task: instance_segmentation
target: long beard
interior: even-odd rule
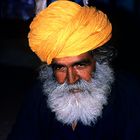
[[[113,72],[111,68],[106,64],[98,64],[97,62],[96,67],[96,72],[94,73],[92,78],[90,82],[87,82],[83,80],[80,80],[76,83],[72,85],[68,85],[66,82],[63,84],[58,84],[56,80],[53,77],[53,73],[51,68],[47,67],[47,66],[42,69],[41,74],[41,78],[44,79],[43,89],[44,93],[48,98],[47,99],[47,104],[51,110],[51,111],[55,113],[57,120],[65,124],[71,125],[74,122],[81,122],[85,125],[89,125],[97,123],[96,122],[98,117],[102,115],[103,106],[107,104],[107,97],[111,90],[111,84],[113,83],[114,79]],[[71,91],[80,91],[75,93]]]

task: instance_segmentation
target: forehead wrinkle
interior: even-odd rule
[[[82,63],[82,61],[86,61],[89,60],[89,61],[93,60],[93,58],[89,52],[88,52],[81,54],[77,56],[69,56],[61,58],[54,58],[52,62],[52,64],[60,65],[67,66],[67,67],[70,66],[75,65],[75,63]]]
[[[69,67],[69,66],[73,66],[77,65],[81,63],[89,63],[90,61],[90,59],[88,58],[83,58],[80,60],[76,60],[67,64],[66,65],[65,61],[60,62],[56,61],[53,62],[52,65],[59,65]]]

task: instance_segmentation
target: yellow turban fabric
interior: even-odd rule
[[[51,64],[53,58],[60,58],[68,56],[76,56],[86,52],[90,50],[96,49],[97,47],[101,46],[107,42],[111,37],[112,28],[111,24],[106,15],[102,11],[98,10],[94,7],[83,6],[83,7],[78,4],[74,2],[68,1],[56,1],[52,3],[48,6],[48,7],[40,12],[33,20],[30,26],[30,31],[28,36],[29,40],[29,46],[31,47],[32,51],[34,51],[42,61],[47,62],[47,64]]]

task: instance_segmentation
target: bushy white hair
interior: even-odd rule
[[[63,84],[58,84],[53,75],[53,72],[51,68],[47,66],[45,66],[42,70],[40,74],[41,78],[44,79],[43,89],[44,93],[47,97],[47,104],[51,110],[51,111],[55,113],[57,120],[65,124],[69,124],[70,125],[74,122],[81,122],[85,125],[89,125],[97,123],[96,122],[98,117],[102,115],[103,106],[107,104],[107,97],[111,90],[111,85],[114,81],[113,70],[109,67],[107,63],[105,63],[99,64],[97,61],[96,66],[96,70],[93,74],[93,76],[90,82],[85,81],[81,79],[76,83],[72,85],[68,85],[66,82]],[[73,93],[69,92],[74,89],[80,89],[81,92],[71,94]]]

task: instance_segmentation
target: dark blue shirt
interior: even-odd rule
[[[104,106],[103,112],[102,116],[98,118],[98,120],[96,124],[92,126],[85,126],[80,123],[79,122],[74,132],[70,126],[65,125],[56,120],[54,113],[51,112],[49,108],[47,108],[46,101],[46,96],[43,95],[42,90],[42,83],[37,83],[34,87],[32,91],[26,97],[23,105],[16,122],[7,140],[140,140],[140,83],[138,78],[129,74],[115,74],[115,81],[112,87],[112,91],[109,97],[108,101],[108,105]]]

